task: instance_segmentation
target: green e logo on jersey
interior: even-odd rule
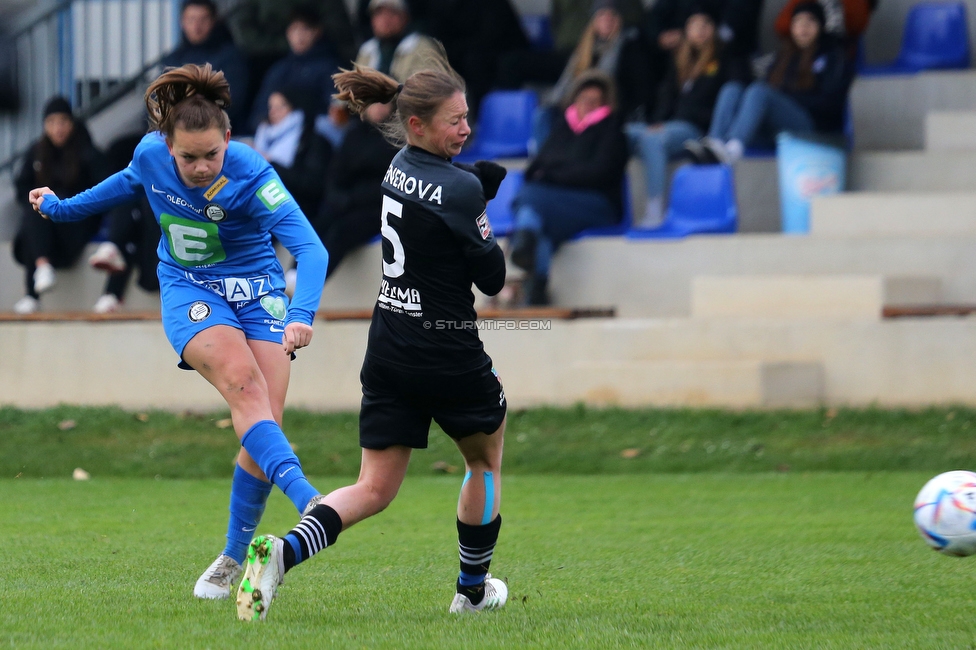
[[[223,248],[218,235],[218,225],[215,223],[195,221],[164,213],[160,216],[160,224],[166,237],[171,255],[181,265],[191,267],[217,263],[226,259],[226,254]]]
[[[269,211],[275,211],[279,205],[289,198],[288,194],[277,180],[270,180],[258,189],[257,195]]]

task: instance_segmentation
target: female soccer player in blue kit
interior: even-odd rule
[[[226,598],[241,569],[247,550],[273,484],[278,486],[302,513],[317,491],[310,485],[280,426],[293,351],[309,345],[313,332],[311,325],[325,279],[328,255],[311,226],[270,165],[250,147],[230,140],[230,124],[225,109],[231,104],[229,83],[209,66],[187,65],[166,71],[149,86],[145,96],[152,129],[139,143],[129,167],[71,199],[61,201],[47,186],[31,190],[29,199],[37,212],[56,221],[79,220],[146,193],[163,233],[158,247],[161,308],[164,331],[181,360],[180,366],[197,371],[221,393],[231,410],[234,427],[242,445],[232,485],[226,549],[197,581],[194,592],[200,598]],[[271,234],[295,256],[300,271],[292,304],[283,293],[284,278],[271,241]]]

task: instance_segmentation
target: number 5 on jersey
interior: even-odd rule
[[[392,244],[393,252],[393,263],[387,263],[384,257],[383,264],[383,273],[392,279],[403,275],[405,258],[403,245],[396,230],[389,224],[388,215],[392,215],[398,218],[402,218],[403,204],[384,194],[383,198],[381,220],[381,235]]]

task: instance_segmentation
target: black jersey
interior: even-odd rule
[[[435,370],[459,371],[484,362],[486,357],[475,323],[472,267],[498,246],[485,213],[486,202],[481,184],[475,175],[452,166],[450,161],[413,146],[407,146],[395,156],[382,183],[383,198],[382,217],[383,277],[369,332],[367,357],[408,367]]]

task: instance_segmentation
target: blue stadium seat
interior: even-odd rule
[[[574,239],[586,237],[603,236],[619,236],[624,234],[632,227],[633,221],[632,203],[631,198],[629,179],[625,172],[623,179],[622,186],[622,218],[620,223],[610,226],[604,226],[591,228],[581,231]]]
[[[509,170],[505,178],[499,187],[496,197],[488,202],[486,212],[493,231],[496,237],[505,237],[511,234],[514,228],[514,214],[512,210],[512,202],[522,185],[524,178],[524,172],[520,170]]]
[[[551,24],[549,16],[544,14],[526,14],[521,16],[521,23],[523,30],[533,49],[543,51],[551,50],[554,45],[551,29]]]
[[[669,206],[661,225],[653,229],[632,229],[627,232],[627,237],[636,239],[651,238],[678,238],[697,233],[734,233],[737,229],[738,212],[731,168],[724,165],[684,165],[676,171],[672,180]]]
[[[476,134],[472,142],[454,159],[461,162],[504,157],[526,157],[528,153],[528,144],[532,134],[532,120],[538,101],[536,93],[530,90],[516,90],[512,91],[492,91],[481,100]]]
[[[963,2],[921,2],[911,7],[906,18],[900,52],[893,62],[881,65],[861,65],[859,72],[866,75],[897,74],[909,74],[924,70],[945,69],[968,69],[970,57],[966,11]]]

